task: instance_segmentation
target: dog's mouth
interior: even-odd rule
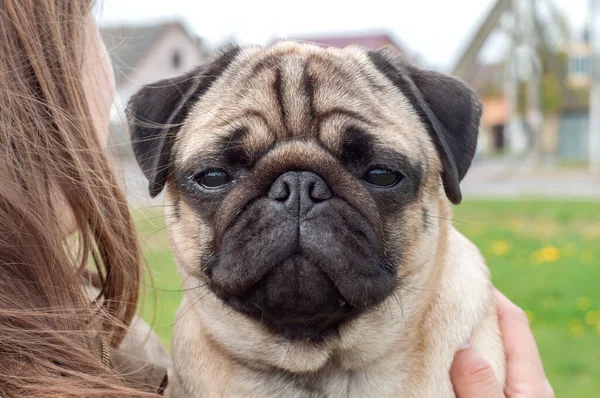
[[[289,340],[305,340],[316,343],[320,342],[329,335],[336,334],[340,324],[360,313],[360,309],[350,304],[338,290],[332,280],[306,257],[299,253],[292,256],[266,274],[261,281],[240,295],[219,294],[222,300],[236,310],[258,320],[271,330]]]

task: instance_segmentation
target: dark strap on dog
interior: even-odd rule
[[[130,385],[134,388],[153,393],[163,394],[168,382],[168,376],[167,371],[164,367],[129,354],[123,352],[117,349],[111,349],[110,362],[111,367],[119,372],[125,379],[126,384]]]
[[[164,395],[166,389],[168,385],[168,374],[165,373],[164,377],[158,390],[157,389],[157,394],[162,395]]]
[[[104,340],[101,334],[97,332],[96,337],[99,355],[101,356],[102,364],[115,370],[122,376],[125,383],[128,387],[146,392],[163,395],[168,385],[168,376],[167,369],[159,365],[121,350],[110,347]],[[84,284],[89,284],[98,289],[102,289],[102,284],[97,274],[91,271],[86,271],[84,275]],[[100,320],[94,317],[90,320],[90,326],[96,330],[102,330]],[[95,306],[99,307],[98,298],[92,302]]]
[[[99,335],[98,339],[100,347],[101,358],[104,365],[116,370],[123,378],[127,386],[141,391],[163,395],[168,385],[168,374],[166,369],[162,366],[116,349],[108,347]]]

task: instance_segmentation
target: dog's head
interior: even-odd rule
[[[168,223],[175,254],[187,277],[203,282],[226,305],[284,338],[320,341],[344,323],[377,306],[396,291],[405,276],[421,265],[424,235],[437,236],[440,197],[458,204],[461,200],[459,183],[469,168],[475,151],[481,107],[474,93],[454,78],[416,68],[389,49],[365,51],[358,48],[324,49],[313,45],[284,42],[268,47],[226,48],[216,59],[182,76],[146,86],[132,98],[127,110],[135,155],[148,180],[152,197],[166,189]]]

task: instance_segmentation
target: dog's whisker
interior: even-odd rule
[[[291,348],[292,344],[291,340],[290,342],[289,340],[288,343],[286,351],[283,359],[280,366],[284,368],[285,363],[287,362],[287,358]]]
[[[479,225],[453,218],[448,218],[426,214],[425,217],[430,218],[438,219],[440,220],[449,221],[453,223],[458,223],[475,227],[480,228],[484,228],[484,226]]]
[[[189,278],[193,277],[193,274],[192,273],[188,273],[182,281],[181,286],[182,289],[183,287],[186,283]],[[196,272],[199,272],[197,269]]]

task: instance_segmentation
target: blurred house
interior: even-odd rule
[[[539,137],[539,149],[542,156],[549,161],[567,161],[582,162],[587,161],[589,97],[589,46],[585,40],[569,44],[566,53],[556,53],[540,52],[544,73],[541,79],[541,107],[545,118]],[[505,63],[479,65],[467,82],[479,95],[484,106],[481,125],[481,149],[484,154],[502,153],[510,150],[505,133],[509,124],[510,110],[504,94]],[[522,99],[517,110],[519,116],[524,113]],[[524,95],[525,87],[521,87],[521,95]],[[526,128],[522,123],[521,128]]]
[[[293,40],[316,43],[325,46],[341,48],[351,45],[357,45],[369,49],[377,49],[384,46],[389,45],[393,46],[400,51],[403,51],[399,44],[388,34],[384,33],[374,33],[372,34],[341,34],[324,36],[302,37],[294,38],[290,39]]]
[[[111,114],[112,133],[109,144],[114,153],[118,155],[129,155],[128,137],[125,124],[124,109],[130,97],[144,85],[163,79],[173,77],[181,74],[202,62],[209,54],[202,40],[186,28],[184,24],[178,21],[168,21],[159,23],[143,25],[127,25],[105,26],[100,29],[102,38],[108,50],[115,73],[116,83],[116,96]]]
[[[508,104],[505,99],[503,90],[504,78],[504,64],[499,63],[495,64],[483,64],[473,70],[473,73],[467,82],[472,89],[477,92],[483,104],[483,112],[481,122],[479,149],[482,154],[501,153],[507,151],[507,138],[505,132],[508,121]]]
[[[562,157],[583,161],[588,159],[589,130],[590,86],[592,49],[589,40],[587,29],[583,33],[581,39],[573,42],[567,47],[567,64],[565,83],[568,90],[571,95],[563,111],[559,128],[559,144],[558,152]]]
[[[568,21],[564,13],[551,1],[530,3],[531,7],[515,7],[517,3],[512,0],[495,0],[460,55],[452,73],[466,82],[479,94],[484,106],[479,140],[478,153],[483,156],[495,153],[523,154],[532,149],[544,159],[552,162],[556,160],[583,162],[587,160],[589,91],[590,48],[586,34],[580,41],[573,43]],[[543,115],[543,124],[536,141],[527,119],[522,116],[526,114],[527,86],[517,81],[515,86],[510,76],[527,81],[527,68],[538,69],[524,51],[534,42],[536,47],[535,52],[541,64],[540,89],[540,109]],[[502,33],[514,46],[512,55],[496,64],[482,64],[478,59],[483,47],[495,33]],[[506,98],[504,92],[508,89],[516,88],[517,100]],[[508,64],[517,69],[508,75]],[[509,22],[518,21],[516,25]]]

